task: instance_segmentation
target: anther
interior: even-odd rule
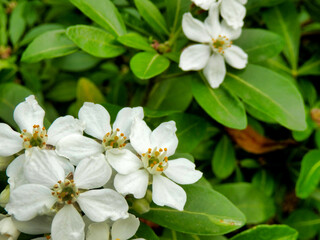
[[[120,131],[119,127],[118,129],[117,127],[116,131]]]
[[[152,149],[150,148],[149,147],[148,152],[151,153]]]
[[[119,135],[123,137],[125,135],[122,133]]]
[[[167,148],[164,148],[164,151],[167,151]]]

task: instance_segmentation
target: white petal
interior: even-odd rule
[[[9,125],[2,123],[0,123],[0,144],[1,142],[0,149],[0,156],[4,156],[5,157],[10,156],[18,152],[23,149],[23,141],[19,133],[14,131]]]
[[[135,118],[132,125],[130,137],[130,142],[133,147],[140,155],[143,153],[147,152],[151,145],[150,140],[151,130],[144,121],[138,118]]]
[[[117,174],[114,180],[114,185],[117,191],[122,194],[124,195],[133,194],[135,198],[139,199],[144,197],[146,193],[148,185],[149,175],[149,173],[144,169],[142,169],[126,175]]]
[[[234,45],[229,48],[225,50],[225,54],[224,55],[227,63],[233,67],[237,69],[242,69],[246,67],[248,60],[248,55],[239,47]]]
[[[30,95],[30,96],[26,98],[24,102],[18,104],[14,111],[14,119],[15,121],[18,125],[21,130],[25,129],[29,132],[32,133],[34,124],[35,125],[39,125],[42,129],[43,125],[43,121],[45,113],[38,103],[35,99],[34,95]]]
[[[48,188],[44,186],[37,184],[26,184],[17,188],[12,191],[10,196],[10,200],[5,209],[9,214],[14,216],[17,220],[22,221],[26,221],[30,220],[36,216],[46,214],[50,209],[57,199],[51,195],[52,191]]]
[[[65,117],[60,117],[55,120],[51,125],[48,130],[48,139],[47,144],[49,144],[55,146],[58,141],[64,137],[65,137],[72,134],[78,134],[82,135],[84,128],[84,124],[80,121],[71,116],[63,116]]]
[[[200,21],[192,17],[191,13],[186,13],[183,15],[182,24],[182,28],[184,33],[188,39],[198,42],[202,43],[206,43],[211,42],[211,38],[209,34],[206,29],[205,25]]]
[[[144,115],[143,109],[142,107],[138,107],[132,108],[127,107],[122,109],[118,112],[118,113],[115,121],[113,125],[113,130],[115,130],[118,128],[119,128],[121,133],[123,133],[126,137],[130,137],[132,123],[135,118],[143,119]]]
[[[38,234],[42,234],[51,232],[51,226],[53,218],[52,216],[42,215],[44,216],[38,216],[28,221],[19,221],[14,218],[13,217],[13,221],[15,225],[19,231],[29,234],[35,235]]]
[[[126,240],[132,237],[137,231],[139,227],[140,223],[139,219],[132,214],[129,214],[129,217],[125,219],[121,219],[116,221],[112,226],[111,232],[112,240],[121,239]]]
[[[99,104],[95,104],[90,102],[85,102],[84,104],[79,111],[79,119],[83,121],[86,125],[86,127],[85,132],[90,135],[98,139],[102,140],[105,134],[111,131],[110,120],[110,116],[108,112],[104,107]]]
[[[206,29],[209,33],[212,39],[213,38],[217,38],[221,33],[221,28],[219,18],[219,3],[212,3],[212,5],[211,5],[208,13],[208,17],[205,20],[205,27]],[[212,42],[211,38],[209,42],[212,43]]]
[[[245,16],[246,12],[246,9],[239,1],[235,0],[223,0],[221,4],[221,15],[228,25],[235,29],[240,28],[243,26],[243,20]]]
[[[221,32],[220,34],[224,36],[225,36],[231,40],[234,40],[240,37],[242,30],[241,28],[237,28],[235,29],[228,25],[224,19],[221,24]]]
[[[57,143],[56,150],[58,154],[59,155],[68,158],[71,162],[72,164],[77,165],[82,159],[102,153],[104,150],[102,144],[101,144],[90,138],[82,136],[83,135],[74,134],[66,137],[62,139]]]
[[[60,180],[64,180],[65,176],[64,169],[60,165],[58,161],[59,156],[52,150],[42,150],[35,148],[32,153],[31,157],[26,157],[24,168],[25,174],[26,179],[31,183],[40,184],[49,188],[51,188]]]
[[[192,0],[195,4],[196,5],[205,10],[208,10],[211,5],[214,1],[215,0]]]
[[[87,158],[83,160],[78,164],[74,174],[74,180],[76,184],[77,187],[83,189],[88,189],[97,188],[102,186],[107,183],[111,176],[112,171],[103,154],[99,154],[98,156],[93,156],[89,158]]]
[[[203,72],[211,87],[214,88],[218,88],[225,78],[226,70],[224,59],[220,54],[213,54],[210,58],[207,65],[204,70]]]
[[[177,131],[176,125],[174,121],[168,121],[170,122],[165,122],[160,124],[152,133],[150,138],[152,149],[156,147],[159,148],[167,148],[167,155],[168,157],[174,154],[176,149],[178,145],[178,139],[176,135],[176,129]]]
[[[243,5],[247,3],[247,0],[235,0],[237,1],[242,4],[243,4]]]
[[[112,149],[106,152],[106,157],[110,164],[115,170],[121,174],[128,174],[138,170],[142,165],[142,161],[133,153],[129,150],[125,149]]]
[[[109,240],[109,236],[110,234],[109,230],[110,228],[108,224],[104,222],[100,223],[93,223],[88,226],[88,229],[86,235],[86,240]]]
[[[25,154],[22,154],[13,160],[13,162],[11,162],[7,168],[6,173],[8,177],[9,177],[8,182],[10,184],[10,188],[12,191],[15,187],[16,188],[21,185],[28,183],[28,182],[24,175],[24,170]]]
[[[20,234],[20,233],[13,222],[11,217],[4,217],[0,222],[0,240],[2,235],[3,236],[4,236],[6,240],[17,240]]]
[[[168,167],[164,172],[165,175],[169,178],[177,183],[182,184],[191,184],[197,182],[202,176],[202,172],[195,170],[195,164],[188,160],[183,158],[182,158],[177,159],[168,161]]]
[[[52,223],[52,227],[51,236],[53,240],[84,240],[84,229],[85,225],[80,215],[73,205],[65,205],[55,216]]]
[[[184,190],[178,185],[173,182],[167,178],[160,175],[153,175],[152,196],[154,203],[160,206],[168,206],[176,209],[180,211],[182,211],[186,202],[186,194]]]
[[[210,46],[209,45],[201,44],[196,44],[190,46],[183,50],[180,56],[179,66],[182,70],[186,71],[193,70],[199,70],[203,69],[206,65],[209,59],[211,52]]]
[[[77,200],[79,204],[82,211],[86,214],[88,218],[95,222],[101,222],[107,220],[105,219],[110,219],[114,221],[122,218],[126,218],[128,215],[127,210],[128,212],[128,205],[124,197],[115,191],[110,189],[100,189],[98,190],[91,190],[80,194]]]

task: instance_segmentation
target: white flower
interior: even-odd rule
[[[6,216],[1,214],[0,217],[1,221],[0,222],[0,240],[17,240],[20,234],[20,233],[13,222],[11,217],[10,216]]]
[[[138,218],[131,214],[128,215],[130,216],[126,219],[121,219],[116,221],[112,224],[111,231],[111,239],[110,236],[110,227],[108,223],[107,222],[97,223],[92,223],[88,226],[88,230],[86,236],[86,240],[126,240],[130,238],[135,234],[139,227],[140,223]],[[134,239],[137,240],[145,240],[141,238],[137,238],[139,239]]]
[[[228,64],[237,69],[244,69],[247,63],[247,54],[242,49],[237,46],[233,45],[231,40],[237,39],[241,33],[241,29],[235,30],[227,25],[225,21],[220,24],[219,19],[218,8],[212,7],[209,12],[209,15],[205,21],[205,23],[193,18],[190,13],[185,13],[182,22],[183,31],[188,38],[201,44],[192,45],[183,50],[180,57],[179,67],[185,71],[194,70],[199,70],[203,69],[204,74],[212,88],[218,88],[224,79],[226,72],[225,59]]]
[[[220,13],[221,15],[228,25],[235,29],[240,28],[242,27],[244,23],[243,20],[246,14],[246,9],[243,5],[247,3],[247,0],[218,0],[220,1],[212,0],[192,0],[195,4],[203,9],[208,10],[212,7],[220,8]]]
[[[52,161],[46,151],[38,151],[38,157],[26,163],[28,168],[25,172],[26,177],[30,184],[25,184],[20,186],[12,191],[9,202],[6,206],[7,212],[14,216],[18,221],[28,221],[39,215],[50,214],[57,212],[52,221],[51,235],[54,240],[70,240],[68,239],[80,240],[84,240],[84,222],[78,210],[82,210],[92,221],[101,222],[107,219],[115,220],[128,217],[128,206],[126,200],[118,193],[110,189],[94,189],[102,186],[107,182],[111,174],[111,170],[107,163],[102,155],[85,159],[79,163],[74,173],[70,173],[65,179],[65,171],[56,161]]]
[[[79,119],[84,122],[85,122],[86,126],[85,132],[89,135],[99,140],[101,144],[94,139],[79,135],[77,136],[68,136],[58,143],[57,148],[57,153],[62,156],[67,157],[75,166],[83,159],[90,156],[103,153],[108,150],[114,148],[121,148],[125,147],[129,138],[132,121],[135,117],[142,119],[144,116],[142,107],[129,108],[127,107],[120,110],[112,127],[110,123],[110,116],[107,110],[102,105],[86,102],[81,108],[79,112]]]
[[[174,154],[178,144],[175,122],[172,121],[163,123],[152,132],[143,120],[136,118],[133,123],[130,138],[131,144],[138,154],[138,156],[130,151],[126,150],[121,151],[114,149],[107,152],[107,157],[111,165],[118,173],[114,180],[114,185],[117,191],[123,194],[133,194],[135,198],[142,198],[145,196],[149,182],[152,182],[152,199],[158,205],[162,206],[166,205],[182,211],[186,201],[186,192],[176,183],[183,184],[190,184],[199,180],[203,174],[199,171],[195,170],[195,165],[187,159],[181,158],[168,161],[168,157]]]

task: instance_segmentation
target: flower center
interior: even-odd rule
[[[161,147],[157,152],[157,148],[154,148],[153,151],[150,147],[148,150],[148,152],[144,153],[141,155],[141,159],[143,163],[144,168],[148,170],[150,174],[161,174],[168,166],[167,161],[168,163],[168,158],[166,157],[167,151],[166,147],[165,149],[164,147],[164,151]]]
[[[232,43],[226,36],[219,35],[218,38],[212,38],[212,43],[213,51],[217,52],[221,54],[224,54],[224,50],[230,47],[231,47]]]
[[[112,131],[107,133],[103,138],[102,144],[105,150],[108,150],[114,148],[121,148],[125,146],[126,144],[126,138],[123,133],[120,133],[120,129],[118,128],[117,127],[116,131]]]
[[[44,126],[42,129],[41,129],[39,125],[34,125],[33,128],[33,133],[30,133],[25,129],[24,128],[20,136],[24,141],[23,143],[23,147],[26,149],[34,147],[38,147],[42,149],[46,147],[46,143],[48,138],[47,132]]]
[[[59,181],[58,182],[58,183],[53,186],[52,191],[52,195],[56,197],[57,198],[57,202],[55,207],[59,209],[64,205],[67,204],[71,204],[75,203],[77,198],[79,194],[79,191],[75,184],[73,179],[68,179],[68,178],[63,181],[65,182]]]

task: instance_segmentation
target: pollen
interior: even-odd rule
[[[23,129],[20,136],[23,140],[23,146],[26,150],[27,149],[34,147],[39,147],[37,148],[44,149],[46,146],[46,144],[48,137],[46,129],[43,126],[41,129],[39,125],[33,125],[33,129],[32,133],[29,132],[25,129]]]
[[[124,134],[125,133],[121,133],[119,128],[118,128],[114,131],[113,131],[106,133],[104,137],[103,136],[102,144],[105,150],[105,151],[114,148],[121,148],[125,146],[126,144],[126,139],[127,139]]]
[[[220,54],[224,54],[225,52],[224,50],[231,47],[232,45],[232,41],[231,41],[225,36],[219,35],[218,38],[212,38],[212,50]]]
[[[160,175],[168,166],[168,159],[166,156],[167,152],[167,148],[162,149],[162,148],[156,149],[158,148],[154,148],[153,151],[150,147],[147,152],[142,154],[141,155],[140,157],[142,161],[143,165],[144,168],[151,174]]]

